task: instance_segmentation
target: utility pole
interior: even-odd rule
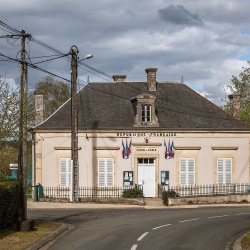
[[[23,29],[21,32],[21,69],[20,92],[20,121],[19,144],[19,162],[18,166],[19,166],[20,175],[22,186],[21,209],[21,219],[22,221],[27,220],[27,199],[26,195],[27,183],[27,167],[28,163],[27,144],[27,64],[25,58],[25,39],[30,36],[28,33],[27,35]]]
[[[72,60],[71,61],[71,160],[73,169],[72,174],[73,172],[73,176],[72,181],[74,182],[70,185],[73,187],[71,191],[72,193],[73,201],[76,202],[78,201],[78,190],[79,184],[78,171],[78,120],[77,99],[77,66],[78,54],[78,50],[76,46],[72,46],[71,49]]]

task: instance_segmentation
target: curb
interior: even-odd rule
[[[240,232],[235,235],[226,243],[225,250],[242,250],[241,246],[241,242],[245,235],[249,232],[250,232],[248,228],[247,230],[244,230]]]
[[[234,242],[233,247],[232,249],[235,250],[241,250],[242,249],[241,246],[241,242],[244,237],[246,234],[245,234],[241,236]]]
[[[61,222],[61,227],[56,230],[43,238],[39,240],[35,243],[26,249],[27,250],[37,250],[41,248],[45,245],[53,240],[61,234],[67,231],[67,230],[71,230],[73,227],[72,225],[66,224],[62,224]]]

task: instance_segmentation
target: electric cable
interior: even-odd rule
[[[14,33],[22,34],[20,33],[23,33],[19,31],[10,26],[5,23],[1,21],[0,20],[0,25],[3,26],[3,27],[8,29]]]
[[[42,61],[34,63],[33,62],[34,66],[36,64],[38,64],[50,61],[54,60],[68,56],[68,54],[60,56],[59,56],[55,58],[49,59]]]
[[[29,67],[30,65],[30,67],[40,71],[54,76],[63,80],[68,81],[66,82],[71,82],[71,81],[65,78],[59,76],[53,73],[39,67],[35,65],[34,65],[31,63],[26,62]],[[5,54],[0,53],[0,56],[7,58],[12,61],[18,62],[19,63],[23,63],[20,60],[11,58],[7,56],[3,55]]]
[[[100,77],[109,82],[111,82],[110,81],[103,77],[98,74],[100,74],[104,75],[106,77],[111,78],[113,77],[109,75],[86,64],[82,62],[79,62],[79,66],[83,68],[87,71]],[[30,36],[30,40],[33,41],[38,44],[45,48],[49,49],[49,50],[61,55],[61,57],[63,57],[65,56],[62,52],[43,42],[35,38],[31,37]],[[35,66],[36,65],[32,64],[28,53],[28,57],[30,61],[30,65],[29,66],[36,69],[46,73],[51,74],[64,80],[68,81],[70,80],[68,80],[50,72]],[[19,31],[0,21],[0,25],[14,32],[19,33],[23,33]],[[47,60],[43,61],[36,63],[35,64],[41,63],[50,60]],[[194,107],[198,110],[202,111],[203,110],[196,107]],[[175,106],[177,100],[176,100],[174,104]],[[164,102],[165,104],[165,100],[161,100]],[[68,57],[67,60],[70,60]],[[127,86],[131,87],[130,85]],[[170,102],[169,105],[171,104]],[[186,105],[185,107],[187,108]],[[60,58],[59,56],[58,58]],[[193,106],[192,108],[194,108]],[[208,112],[210,112],[209,110]],[[89,69],[86,69],[87,68]],[[212,111],[211,112],[212,114]]]
[[[175,112],[183,114],[186,114],[194,116],[201,116],[207,118],[213,118],[223,120],[231,120],[231,119],[219,116],[209,116],[205,115],[202,113],[193,113],[185,111],[178,111],[167,107],[157,106],[156,104],[155,108],[157,108],[163,110]],[[29,67],[36,69],[45,73],[50,74],[52,75],[68,82],[72,82],[70,80],[66,79],[55,74],[30,63],[28,63],[26,62]],[[89,88],[93,90],[97,91],[113,96],[129,101],[131,100],[127,98],[113,93],[108,92],[98,89],[91,87],[88,83],[85,87],[85,88]],[[16,59],[13,59],[0,53],[0,56],[2,56],[11,60],[21,63],[21,61]],[[182,106],[181,108],[183,108]]]

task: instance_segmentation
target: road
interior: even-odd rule
[[[180,249],[205,250],[221,250],[228,246],[240,235],[250,229],[250,207],[231,207],[229,208],[206,208],[184,209],[146,209],[142,208],[120,209],[110,209],[78,210],[74,209],[68,210],[34,210],[28,212],[28,216],[37,220],[41,219],[72,224],[75,228],[55,242],[49,249],[52,250],[65,250],[69,249],[76,250],[146,250]]]

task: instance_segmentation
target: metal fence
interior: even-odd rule
[[[250,184],[248,183],[239,183],[235,184],[217,184],[203,185],[183,186],[173,186],[166,188],[165,186],[165,191],[170,190],[176,192],[177,195],[181,197],[186,196],[200,196],[211,195],[232,194],[240,194],[250,192]]]
[[[119,187],[79,187],[78,192],[78,197],[81,198],[119,198],[123,197],[128,198],[142,198],[143,196],[143,187],[138,185],[138,186],[133,187],[129,186]],[[52,198],[69,199],[70,197],[70,188],[66,187],[43,187],[42,196],[44,198]],[[41,194],[40,197],[41,199]]]

